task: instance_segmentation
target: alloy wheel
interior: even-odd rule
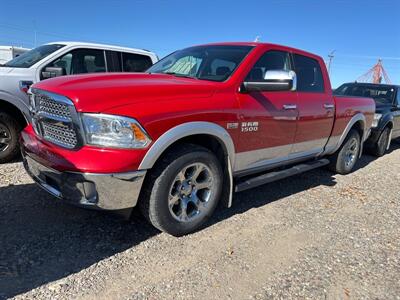
[[[169,190],[168,205],[171,214],[178,222],[190,222],[200,217],[208,212],[209,202],[214,192],[214,180],[213,175],[209,167],[202,163],[193,163],[181,169],[181,170],[176,176]]]
[[[349,142],[347,149],[345,152],[345,163],[346,167],[350,168],[354,165],[357,158],[359,147],[358,142],[356,138],[352,138]]]
[[[3,125],[5,124],[0,123],[0,152],[5,151],[9,146],[11,142],[11,135],[10,131],[7,126]]]

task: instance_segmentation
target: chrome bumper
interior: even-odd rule
[[[147,171],[139,171],[128,173],[102,174],[66,172],[61,172],[47,167],[41,164],[27,155],[23,155],[24,165],[27,172],[38,185],[51,194],[72,204],[89,208],[108,210],[120,210],[134,207],[137,203],[142,185]]]

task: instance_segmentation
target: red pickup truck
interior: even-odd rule
[[[230,207],[233,191],[240,191],[325,165],[344,175],[352,170],[362,152],[362,146],[369,134],[375,110],[374,100],[367,98],[333,96],[327,71],[321,57],[296,49],[271,44],[253,43],[221,43],[196,46],[175,52],[161,60],[143,74],[98,74],[61,77],[37,83],[31,89],[31,104],[32,123],[22,133],[22,150],[26,170],[39,185],[52,194],[72,204],[106,210],[129,210],[138,205],[147,219],[157,228],[177,236],[189,233],[199,228],[214,211],[219,201]]]

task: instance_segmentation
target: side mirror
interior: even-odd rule
[[[265,91],[295,91],[297,87],[297,79],[295,71],[279,70],[270,70],[265,73],[264,81],[247,81],[243,82],[241,89],[242,92],[251,92],[256,91],[260,92]]]
[[[57,77],[66,75],[66,71],[65,68],[61,67],[46,67],[44,71],[42,71],[42,77],[43,79],[47,79]]]

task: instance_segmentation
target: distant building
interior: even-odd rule
[[[26,48],[10,46],[0,46],[0,64],[3,64],[16,57],[30,50],[31,49]]]

